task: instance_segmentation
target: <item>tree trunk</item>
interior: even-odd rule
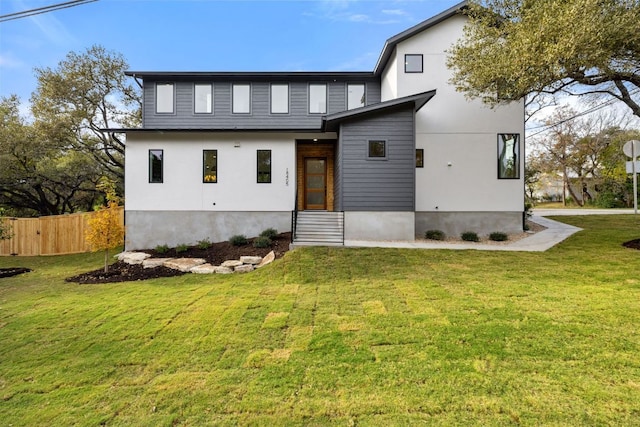
[[[107,248],[105,251],[105,259],[104,272],[107,273],[108,273],[108,261],[109,251]]]

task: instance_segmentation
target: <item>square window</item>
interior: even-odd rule
[[[405,54],[405,73],[423,73],[423,54]]]
[[[519,134],[498,134],[498,179],[520,179],[520,168],[519,164],[520,160]]]
[[[326,111],[327,88],[326,84],[309,84],[309,113],[314,114],[325,114]]]
[[[217,183],[217,150],[203,150],[203,183]]]
[[[386,141],[382,140],[370,140],[368,143],[368,158],[375,158],[382,159],[386,158]]]
[[[156,113],[165,114],[170,114],[174,113],[174,83],[156,83]]]
[[[211,114],[213,110],[212,111],[213,99],[213,92],[211,84],[195,84],[194,89],[194,112],[197,114]]]
[[[233,84],[232,91],[233,92],[232,97],[232,112],[235,114],[247,114],[251,112],[251,84]]]
[[[257,150],[257,183],[271,183],[271,150]]]
[[[424,149],[416,149],[416,168],[423,168],[424,166]]]
[[[149,183],[163,183],[163,150],[149,150]]]
[[[365,84],[347,84],[347,108],[348,110],[365,106]]]
[[[285,114],[289,112],[289,88],[288,84],[271,84],[271,114]]]

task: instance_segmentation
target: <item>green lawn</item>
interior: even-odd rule
[[[187,275],[175,278],[105,285],[80,285],[65,283],[63,278],[101,266],[102,254],[31,258],[0,258],[0,267],[23,266],[34,269],[32,273],[0,280],[0,424],[17,426],[108,425],[165,426],[236,425],[554,425],[640,425],[640,252],[619,246],[624,241],[640,237],[640,219],[630,216],[562,217],[564,221],[586,229],[546,253],[427,250],[312,248],[294,251],[265,269],[244,275]]]

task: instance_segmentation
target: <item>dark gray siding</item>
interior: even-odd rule
[[[341,123],[336,165],[337,173],[336,199],[339,206],[336,210],[351,211],[413,211],[415,204],[415,158],[414,113],[413,108],[405,108],[350,122]],[[368,141],[375,139],[386,140],[387,156],[385,160],[368,160]]]
[[[342,134],[339,134],[336,147],[334,165],[334,211],[343,211],[342,194],[342,140]]]
[[[308,114],[308,83],[326,83],[328,96],[327,103],[327,114],[340,112],[346,109],[346,81],[297,81],[289,82],[289,114],[270,114],[270,81],[251,82],[251,114],[232,114],[231,90],[233,81],[225,81],[213,82],[214,114],[194,114],[194,81],[179,81],[173,82],[175,86],[175,114],[157,114],[155,102],[155,81],[145,80],[143,94],[144,98],[143,128],[176,129],[236,129],[240,130],[267,129],[279,130],[284,129],[307,130],[316,130],[320,128],[323,114]],[[380,85],[378,81],[367,81],[366,86],[366,93],[367,104],[380,102]],[[248,83],[239,80],[235,83]]]

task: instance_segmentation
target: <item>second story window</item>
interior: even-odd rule
[[[233,84],[232,91],[232,112],[235,114],[249,114],[251,111],[251,84]]]
[[[423,54],[405,54],[405,73],[423,73]]]
[[[309,84],[309,113],[316,114],[325,114],[327,110],[326,111],[327,92],[327,88],[326,84]]]
[[[156,113],[165,114],[170,114],[174,113],[174,83],[156,83]]]
[[[211,84],[194,84],[194,112],[197,114],[208,114],[212,113],[213,97],[213,89]]]
[[[361,107],[365,106],[365,84],[347,84],[347,109],[352,109]]]
[[[271,84],[271,114],[285,114],[289,112],[289,88],[288,84]]]

